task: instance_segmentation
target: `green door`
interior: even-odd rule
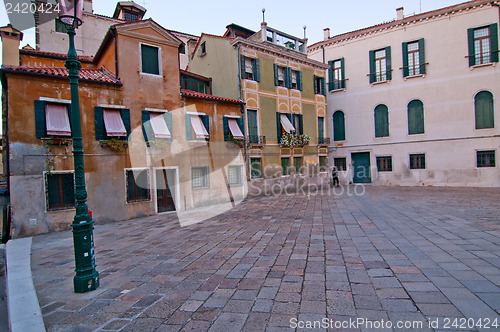
[[[363,152],[361,153],[353,153],[351,154],[353,166],[353,183],[371,183],[370,157],[370,152]]]

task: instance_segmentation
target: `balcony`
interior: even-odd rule
[[[329,145],[330,143],[330,138],[324,137],[318,137],[318,145]]]
[[[266,136],[260,136],[252,135],[248,135],[247,138],[248,145],[262,145],[266,144]]]

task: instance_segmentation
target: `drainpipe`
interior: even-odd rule
[[[114,44],[115,62],[115,74],[117,78],[119,78],[118,61],[117,42],[116,28],[113,25],[110,29],[114,40]]]
[[[325,52],[324,45],[321,46],[322,50],[322,58],[324,64],[325,62]]]

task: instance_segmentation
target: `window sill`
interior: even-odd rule
[[[492,66],[494,67],[496,66],[496,62],[491,62],[487,63],[474,65],[469,67],[471,71],[472,70],[473,70],[477,68],[484,67]]]
[[[341,88],[332,90],[328,91],[331,93],[341,92],[345,92],[346,90],[346,88]]]
[[[207,190],[211,188],[207,186],[208,187],[192,187],[192,190]]]
[[[157,78],[163,78],[163,76],[159,74],[156,74],[148,73],[140,71],[140,74],[146,76],[146,77]]]
[[[144,199],[128,200],[127,199],[126,204],[131,204],[138,203],[151,202],[151,198],[147,198],[149,199]]]
[[[408,79],[417,78],[422,77],[420,78],[425,78],[426,76],[426,74],[420,74],[416,75],[411,75],[404,77],[405,82]]]
[[[231,188],[236,187],[242,187],[243,185],[243,183],[236,183],[234,184],[228,183],[230,187],[233,187]]]
[[[67,212],[77,211],[75,207],[66,207],[68,208],[63,207],[61,208],[55,208],[47,209],[46,212],[47,213]]]
[[[379,81],[370,83],[372,87],[373,86],[382,84],[386,84],[390,82],[390,80],[385,80],[383,81]]]

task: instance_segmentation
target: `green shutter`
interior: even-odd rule
[[[191,119],[191,115],[189,114],[185,114],[185,122],[186,136],[186,140],[192,140],[192,136]]]
[[[153,139],[154,136],[152,132],[152,128],[150,122],[149,123],[150,117],[149,111],[142,110],[142,126],[144,139],[147,143],[149,140],[148,138]]]
[[[253,59],[253,67],[254,81],[259,82],[260,82],[260,68],[259,59]]]
[[[408,44],[407,42],[403,42],[402,44],[403,62],[403,77],[405,77],[409,76],[409,70],[408,51]]]
[[[321,77],[321,94],[325,96],[326,96],[326,81],[324,77]]]
[[[248,130],[249,130],[248,135],[249,136],[258,136],[257,116],[257,111],[252,110],[248,110],[247,112]],[[251,138],[254,139],[253,137]]]
[[[317,76],[313,76],[314,80],[314,90],[315,94],[318,94],[319,93],[319,89],[317,80]]]
[[[494,115],[493,100],[493,96],[490,92],[486,91],[482,91],[477,94],[475,98],[475,128],[477,129],[494,128]]]
[[[320,139],[324,138],[324,118],[322,117],[318,117],[318,138]]]
[[[285,67],[284,70],[284,84],[286,88],[291,88],[292,86],[291,68],[289,67]]]
[[[388,109],[386,105],[378,105],[375,109],[374,115],[375,121],[375,137],[385,137],[389,136],[388,114]]]
[[[336,111],[333,115],[333,121],[334,137],[334,141],[340,141],[345,140],[345,120],[343,112],[339,111]]]
[[[202,122],[206,129],[209,135],[209,137],[204,140],[210,141],[210,129],[209,116],[207,115],[202,115],[201,118]]]
[[[328,78],[329,82],[328,91],[332,91],[334,88],[334,78],[333,69],[334,61],[328,61],[329,68],[328,71]]]
[[[224,141],[228,141],[229,133],[228,118],[224,116],[223,119],[223,125],[224,137]]]
[[[420,70],[420,74],[426,74],[425,54],[425,43],[423,38],[419,40],[418,39],[419,47],[419,54]]]
[[[340,78],[339,87],[343,89],[344,87],[345,89],[345,62],[344,58],[342,58],[340,59],[341,63],[341,74]]]
[[[297,131],[298,134],[303,134],[303,115],[301,114],[297,115],[299,116],[298,133]],[[297,127],[296,128],[297,130]]]
[[[131,127],[130,114],[130,110],[128,109],[121,109],[120,111],[121,117],[125,127],[127,133],[127,137],[123,137],[123,139],[127,140],[129,135],[131,134]]]
[[[278,144],[280,143],[282,134],[282,130],[281,119],[280,120],[281,113],[276,113],[276,117],[277,131],[277,140]]]
[[[105,140],[107,135],[106,134],[104,122],[103,117],[103,108],[101,107],[94,107],[95,127],[95,136],[96,140]]]
[[[468,36],[468,49],[469,55],[468,53],[469,61],[469,66],[473,66],[476,64],[475,61],[475,54],[474,35],[474,30],[475,29],[471,28],[467,30]]]
[[[73,135],[73,130],[72,132],[73,124],[73,116],[72,111],[71,104],[67,104],[67,108],[69,120],[71,130],[71,134],[72,138],[74,138]]]
[[[276,64],[274,64],[274,76],[275,86],[278,86],[279,85],[278,78],[278,65]]]
[[[246,75],[245,60],[245,56],[241,55],[240,58],[240,68],[241,72],[240,75],[241,79],[245,79]]]
[[[297,89],[301,91],[303,90],[302,81],[302,71],[297,71]]]
[[[376,51],[372,50],[370,51],[369,52],[369,69],[370,73],[369,74],[369,79],[370,83],[374,83],[375,81],[376,76],[375,73],[376,69],[375,68],[375,52]]]
[[[495,24],[491,24],[489,27],[490,32],[491,58],[491,62],[499,62],[498,47],[498,26],[495,22]]]
[[[421,101],[417,100],[412,100],[408,105],[408,131],[409,135],[416,134],[422,134],[425,132],[424,125],[424,120],[423,105]]]
[[[159,75],[159,58],[158,54],[159,48],[142,44],[141,45],[142,67],[142,72],[152,74]]]
[[[173,135],[172,118],[172,113],[170,112],[165,112],[164,115],[165,121],[168,129],[171,135],[171,137],[166,140],[172,141],[171,140],[173,139]]]
[[[244,119],[245,118],[241,117],[237,119],[237,123],[243,135],[245,136],[245,126]]]
[[[36,136],[37,138],[41,138],[46,137],[46,117],[45,113],[46,107],[46,103],[45,101],[36,100],[34,101],[35,115],[35,130]]]
[[[386,74],[387,80],[392,80],[392,70],[391,51],[391,47],[389,46],[385,48],[386,58]]]

